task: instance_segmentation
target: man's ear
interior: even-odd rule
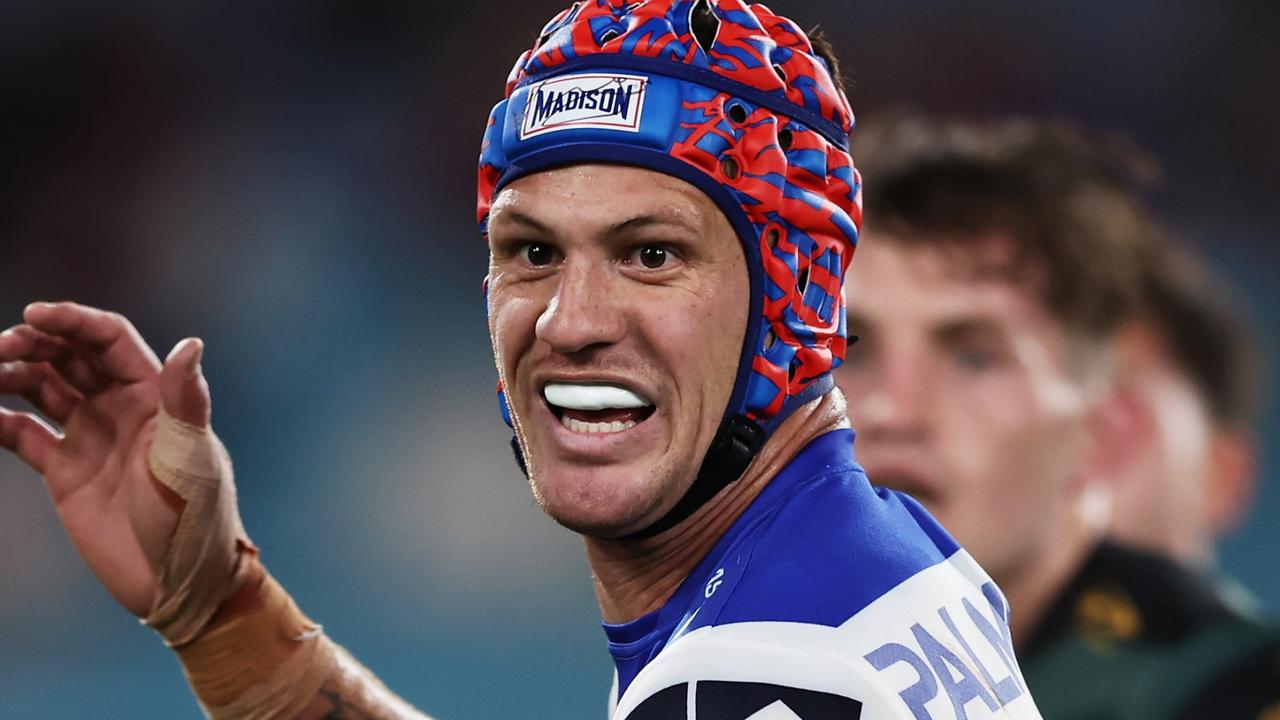
[[[1256,436],[1252,429],[1240,423],[1220,423],[1214,427],[1210,441],[1210,459],[1204,497],[1207,523],[1216,540],[1238,528],[1247,514],[1256,493],[1259,468]]]
[[[1133,476],[1132,467],[1143,455],[1158,430],[1153,408],[1136,388],[1124,382],[1119,382],[1099,397],[1091,409],[1087,418],[1090,446],[1086,461],[1089,476],[1103,479],[1115,489],[1118,484]]]
[[[1135,475],[1132,469],[1150,442],[1155,428],[1149,405],[1143,402],[1140,395],[1121,383],[1107,389],[1094,398],[1085,418],[1087,449],[1081,461],[1077,477],[1080,506],[1085,522],[1094,534],[1101,535],[1109,531],[1112,523],[1113,506],[1118,502]]]

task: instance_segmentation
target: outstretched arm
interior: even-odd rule
[[[26,308],[24,322],[0,333],[0,395],[20,395],[48,419],[0,407],[0,444],[42,474],[59,516],[80,555],[114,598],[162,635],[177,653],[202,704],[214,718],[423,718],[332,642],[298,610],[284,590],[266,572],[239,522],[229,458],[209,427],[210,395],[199,365],[204,346],[193,337],[179,343],[163,364],[125,317],[72,303],[37,303]]]

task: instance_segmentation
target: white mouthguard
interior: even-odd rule
[[[648,400],[629,389],[618,385],[590,384],[548,383],[544,389],[545,398],[550,404],[569,409],[593,411],[597,410],[623,408],[639,408],[651,405]]]

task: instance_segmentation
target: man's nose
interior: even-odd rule
[[[887,355],[877,363],[877,371],[867,380],[864,393],[859,397],[850,399],[850,409],[855,425],[862,435],[901,440],[918,439],[923,436],[928,415],[928,404],[932,395],[930,374],[920,359],[907,355]]]
[[[558,277],[557,289],[536,323],[536,338],[549,344],[556,352],[568,354],[620,342],[625,331],[624,317],[619,304],[625,299],[618,297],[619,291],[609,269],[595,262],[570,260],[566,262]]]

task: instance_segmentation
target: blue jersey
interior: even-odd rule
[[[807,720],[924,720],[1040,717],[1022,679],[1010,642],[1007,603],[990,578],[911,497],[871,486],[853,456],[853,431],[838,429],[812,441],[771,481],[661,609],[623,625],[604,625],[617,672],[610,716],[616,720],[752,720],[803,718]]]

